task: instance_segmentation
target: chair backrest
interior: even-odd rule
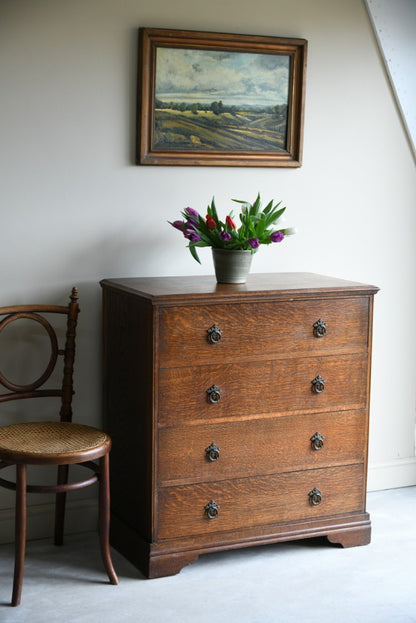
[[[10,381],[0,370],[0,384],[6,389],[0,393],[0,403],[15,400],[39,397],[61,397],[60,421],[72,421],[73,370],[75,354],[75,340],[77,320],[79,311],[77,288],[73,287],[70,297],[70,301],[67,306],[45,305],[20,305],[12,307],[0,307],[0,337],[4,328],[19,319],[25,319],[33,321],[41,325],[49,336],[51,350],[49,360],[45,370],[35,381],[27,384],[20,384]],[[59,348],[57,332],[52,323],[54,314],[67,315],[66,324],[65,343],[63,348]],[[62,384],[57,388],[44,387],[63,357],[63,369]]]

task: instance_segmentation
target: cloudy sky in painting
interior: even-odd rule
[[[277,55],[220,51],[214,51],[168,48],[158,47],[157,51],[156,64],[156,97],[164,101],[178,101],[208,103],[221,100],[226,105],[252,104],[261,105],[274,105],[288,102],[289,57]]]

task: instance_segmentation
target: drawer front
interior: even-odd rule
[[[158,480],[164,484],[176,482],[178,484],[266,474],[363,462],[366,445],[366,430],[367,412],[362,410],[333,413],[315,414],[196,425],[159,429],[159,449]]]
[[[264,361],[182,368],[166,368],[159,370],[159,424],[172,426],[188,421],[245,416],[264,413],[278,413],[309,410],[320,411],[340,408],[345,409],[366,408],[366,398],[367,354],[340,357],[332,356],[325,357]],[[324,390],[320,393],[314,393],[312,382],[320,376],[325,382]]]
[[[333,468],[319,469],[259,477],[163,488],[159,489],[158,538],[165,539],[219,532],[264,525],[268,525],[291,521],[310,520],[364,510],[364,465],[360,464]],[[321,503],[312,505],[310,495],[316,488],[321,494]],[[216,513],[212,502],[218,506],[218,515],[210,520],[206,507],[210,508],[210,514]],[[320,501],[316,491],[315,501]]]
[[[159,311],[159,336],[158,345],[160,366],[165,367],[217,361],[232,361],[260,356],[281,357],[283,352],[289,356],[305,354],[309,355],[334,352],[354,352],[366,350],[367,342],[369,307],[369,297],[351,297],[351,298],[296,301],[233,304],[163,308]],[[214,332],[211,344],[208,330],[215,326],[219,327],[222,334],[218,342],[218,335]],[[321,319],[326,323],[326,329],[314,329],[314,324]],[[317,337],[323,330],[326,335]]]

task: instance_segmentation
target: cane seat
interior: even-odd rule
[[[25,462],[29,464],[44,464],[50,459],[54,465],[79,463],[100,457],[112,443],[108,435],[102,431],[89,426],[69,422],[42,422],[27,422],[0,427],[0,452],[3,460],[15,463],[20,462]]]

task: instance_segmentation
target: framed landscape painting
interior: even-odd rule
[[[139,45],[138,116],[137,163],[145,165],[273,166],[282,167],[296,167],[301,166],[307,42],[303,39],[144,28],[140,30]]]

